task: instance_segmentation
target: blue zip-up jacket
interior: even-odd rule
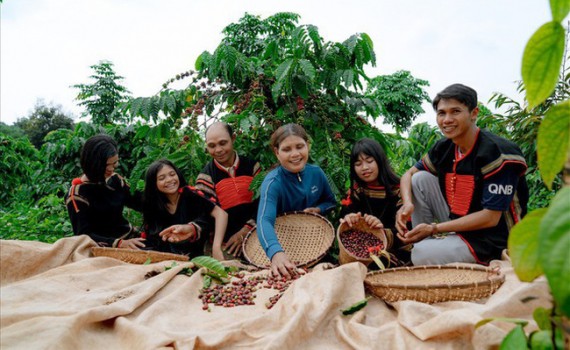
[[[300,173],[292,173],[280,166],[268,173],[262,184],[257,217],[257,232],[259,240],[269,259],[276,253],[283,250],[276,236],[274,226],[277,215],[291,211],[301,211],[310,207],[318,207],[322,215],[334,208],[337,203],[323,170],[318,166],[307,164]]]

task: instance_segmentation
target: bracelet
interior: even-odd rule
[[[188,241],[192,242],[196,241],[199,237],[198,236],[198,231],[196,226],[197,225],[192,222],[189,222],[187,225],[191,226],[194,232],[194,236]]]
[[[431,235],[433,236],[434,235],[438,233],[439,233],[439,231],[437,227],[437,223],[433,222],[435,223],[431,223],[432,231]]]

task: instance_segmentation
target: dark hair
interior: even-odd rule
[[[117,148],[118,148],[116,141],[109,136],[104,134],[99,134],[89,138],[82,147],[80,159],[80,164],[84,174],[92,182],[105,182],[105,171],[108,159],[118,154]]]
[[[168,166],[174,169],[179,179],[179,189],[187,185],[187,183],[179,168],[176,167],[173,163],[166,159],[160,159],[160,160],[153,162],[149,167],[146,173],[145,180],[145,185],[143,201],[143,215],[145,224],[150,226],[152,229],[157,223],[157,219],[161,214],[166,212],[168,200],[165,194],[159,191],[157,187],[157,174],[164,166]]]
[[[230,125],[224,122],[216,122],[207,127],[204,135],[205,135],[206,138],[208,132],[211,127],[217,124],[222,124],[225,128],[230,137],[234,136],[233,135],[233,130]]]
[[[437,107],[439,103],[442,99],[455,99],[460,102],[466,105],[471,113],[477,106],[477,92],[470,87],[466,86],[462,84],[452,84],[437,94],[433,100],[432,105],[434,110],[437,111]]]
[[[381,145],[375,140],[368,138],[363,138],[355,143],[352,149],[350,159],[350,167],[351,185],[356,181],[360,186],[364,186],[365,184],[358,176],[354,170],[355,164],[361,154],[372,157],[376,161],[378,169],[378,180],[379,184],[385,186],[387,194],[391,196],[393,195],[392,187],[400,183],[399,177],[395,174]]]
[[[308,142],[308,136],[305,130],[302,126],[293,123],[289,123],[278,128],[272,135],[270,139],[270,144],[272,149],[279,148],[280,143],[289,136],[297,136]]]

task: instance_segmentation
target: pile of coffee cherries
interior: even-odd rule
[[[209,304],[225,307],[233,307],[243,305],[254,305],[256,296],[255,292],[260,288],[275,289],[279,291],[279,293],[271,297],[265,306],[269,309],[274,306],[294,280],[300,278],[301,274],[294,275],[289,279],[282,277],[275,277],[270,274],[265,276],[261,275],[245,278],[243,272],[241,272],[233,275],[234,279],[230,283],[225,285],[217,284],[202,289],[198,297],[202,300],[202,310],[209,310]]]
[[[348,231],[341,232],[339,236],[342,243],[345,249],[356,257],[365,259],[370,257],[371,250],[379,251],[383,250],[384,246],[381,240],[372,234],[371,233],[357,230],[346,230]]]

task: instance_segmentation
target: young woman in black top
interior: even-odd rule
[[[119,159],[117,143],[108,135],[100,134],[87,139],[82,149],[80,162],[83,173],[80,177],[73,179],[71,188],[66,196],[65,201],[75,235],[86,234],[101,246],[136,249],[144,247],[144,240],[138,237],[138,231],[123,217],[123,210],[125,206],[139,211],[143,208],[139,197],[131,195],[129,186],[123,178],[115,172]]]
[[[346,222],[350,225],[358,221],[362,217],[371,228],[384,228],[389,241],[394,242],[390,252],[395,254],[399,264],[409,260],[409,247],[404,247],[396,236],[396,227],[395,222],[397,210],[401,207],[402,203],[400,196],[400,180],[393,170],[381,145],[373,139],[363,138],[355,143],[352,149],[350,161],[351,186],[345,199],[341,201],[342,206],[340,223]]]
[[[154,250],[184,254],[194,256],[203,255],[204,244],[210,229],[210,217],[214,218],[215,222],[214,230],[213,257],[219,260],[224,260],[221,247],[226,228],[228,217],[227,213],[212,201],[206,198],[202,192],[188,185],[179,169],[170,161],[163,159],[151,164],[146,174],[144,201],[144,227],[146,231],[147,247]]]

